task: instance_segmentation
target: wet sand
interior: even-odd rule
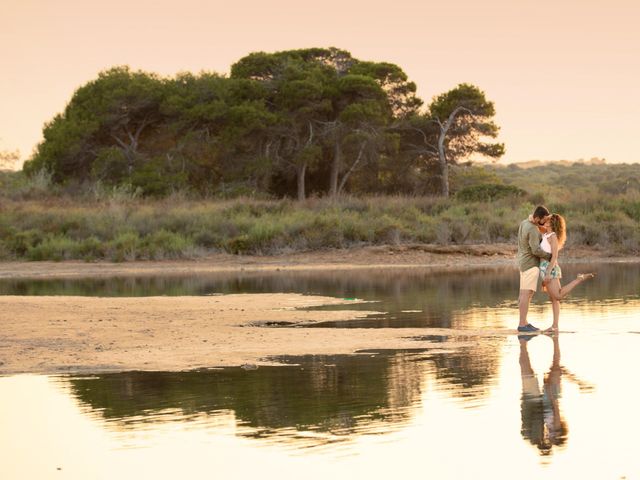
[[[355,303],[350,300],[294,294],[235,294],[226,296],[117,298],[0,296],[0,374],[121,371],[128,370],[151,370],[176,371],[188,369],[277,363],[267,357],[283,355],[322,354],[349,354],[362,350],[396,348],[432,348],[442,350],[443,345],[413,338],[431,334],[453,334],[447,329],[387,329],[277,328],[265,326],[272,322],[290,322],[299,325],[328,320],[337,321],[357,318],[373,312],[354,310],[328,311],[299,310],[303,307]],[[511,332],[466,332],[486,335],[507,334]]]

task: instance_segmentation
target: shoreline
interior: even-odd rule
[[[43,279],[122,276],[175,275],[218,273],[294,271],[377,269],[420,269],[455,270],[471,268],[515,267],[515,246],[508,244],[469,245],[451,246],[417,245],[380,246],[345,249],[339,249],[277,255],[271,256],[219,254],[193,259],[120,262],[86,262],[71,260],[58,262],[44,261],[38,262],[16,261],[0,262],[0,279]],[[640,257],[618,256],[611,252],[594,249],[567,249],[559,263],[640,263]]]

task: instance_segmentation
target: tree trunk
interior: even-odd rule
[[[305,161],[303,164],[297,166],[297,193],[298,201],[304,201],[306,197],[305,188],[305,175],[307,166]]]
[[[341,194],[346,183],[350,175],[355,169],[359,163],[362,158],[365,146],[366,146],[366,142],[363,142],[359,151],[359,153],[355,161],[348,171],[346,172],[341,181],[337,193]]]
[[[334,156],[331,168],[330,179],[329,194],[331,198],[336,198],[338,191],[338,180],[339,172],[341,164],[341,153],[340,142],[338,138],[336,138],[335,145]]]
[[[442,128],[441,130],[438,142],[438,151],[440,167],[441,179],[441,192],[444,197],[449,197],[449,187],[448,170],[448,166],[444,146],[445,138],[447,130]]]

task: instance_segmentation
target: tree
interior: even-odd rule
[[[332,54],[316,49],[279,52],[270,55],[262,52],[250,54],[233,65],[231,72],[232,79],[242,78],[258,82],[265,87],[266,100],[277,120],[270,128],[269,140],[264,146],[264,156],[275,159],[277,168],[287,175],[291,172],[295,175],[296,181],[297,198],[303,201],[306,197],[306,177],[308,169],[317,165],[321,151],[318,135],[318,123],[326,119],[331,112],[330,87],[335,71],[328,64]]]
[[[151,127],[163,121],[160,107],[164,93],[164,81],[155,75],[140,72],[131,72],[128,67],[116,67],[100,73],[97,79],[88,83],[77,90],[62,114],[57,115],[43,128],[44,140],[37,148],[36,155],[24,166],[27,173],[44,168],[52,172],[54,180],[60,182],[72,178],[84,180],[92,177],[116,183],[132,174],[136,166],[144,160],[141,150],[141,144]]]
[[[384,147],[384,130],[394,117],[407,115],[416,110],[422,102],[415,95],[416,86],[398,66],[387,63],[363,62],[353,58],[349,52],[333,48],[313,48],[272,53],[256,52],[243,58],[232,66],[231,77],[258,81],[268,90],[268,106],[281,117],[278,126],[272,130],[273,134],[269,145],[269,155],[277,157],[277,164],[296,174],[298,198],[303,198],[305,193],[305,175],[312,169],[326,172],[328,176],[328,194],[333,197],[344,190],[348,180],[355,172],[377,156],[378,149]]]
[[[435,98],[429,106],[429,118],[438,125],[437,144],[437,155],[440,167],[441,189],[442,196],[449,197],[448,163],[454,164],[475,154],[496,159],[504,154],[504,144],[484,142],[484,138],[496,138],[499,128],[492,119],[495,114],[494,104],[486,99],[484,93],[478,87],[468,84],[460,84],[455,88]]]
[[[374,78],[364,75],[348,74],[338,80],[334,102],[334,110],[335,118],[330,122],[326,122],[326,130],[329,134],[333,148],[333,156],[330,171],[329,196],[334,197],[341,194],[350,175],[365,163],[365,159],[370,158],[374,153],[371,148],[382,134],[382,129],[388,124],[392,114],[387,96],[379,84]],[[352,159],[351,163],[344,161],[345,153],[349,153]]]
[[[167,119],[159,132],[167,138],[166,155],[174,161],[184,165],[191,185],[202,191],[211,191],[236,183],[252,184],[256,188],[260,188],[269,174],[259,153],[266,139],[266,132],[276,119],[266,108],[266,91],[254,80],[230,79],[214,73],[204,72],[197,76],[189,73],[180,74],[170,82],[168,94],[162,109]]]
[[[332,198],[341,194],[347,181],[357,168],[361,168],[379,158],[379,154],[395,143],[395,135],[389,135],[387,131],[394,121],[413,114],[423,102],[415,95],[416,87],[414,83],[407,80],[407,76],[400,67],[390,63],[361,61],[354,59],[350,67],[343,77],[338,80],[334,104],[334,120],[330,126],[333,142],[333,156],[330,172],[329,194]],[[344,161],[345,153],[349,154],[353,160],[349,163]],[[351,152],[347,147],[352,144]],[[354,138],[360,139],[354,143]]]

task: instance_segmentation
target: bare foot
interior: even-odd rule
[[[595,273],[582,273],[577,275],[577,279],[581,280],[579,281],[584,281],[595,277]]]
[[[559,331],[558,327],[552,327],[545,329],[542,333],[547,335],[551,335],[551,336],[555,335],[559,333]]]

